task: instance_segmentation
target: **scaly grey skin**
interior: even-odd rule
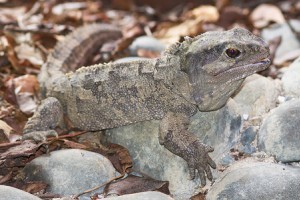
[[[269,48],[263,40],[244,29],[238,28],[223,32],[208,32],[193,38],[186,38],[184,42],[175,44],[168,48],[160,58],[156,59],[117,63],[100,64],[82,68],[66,74],[61,72],[67,69],[73,69],[84,61],[85,55],[81,54],[81,50],[89,55],[91,51],[86,48],[94,49],[95,40],[91,41],[89,35],[101,35],[102,40],[97,43],[102,44],[105,39],[115,39],[121,35],[114,27],[107,25],[101,29],[102,25],[90,25],[76,31],[66,39],[64,43],[58,44],[53,53],[49,55],[46,65],[42,68],[41,85],[43,91],[47,91],[47,98],[27,124],[24,130],[25,138],[41,135],[45,136],[47,132],[57,126],[63,114],[67,116],[76,128],[93,131],[112,128],[147,120],[161,119],[159,142],[172,152],[187,161],[190,172],[191,178],[195,178],[195,171],[199,172],[202,187],[206,184],[205,172],[209,180],[213,180],[210,167],[215,168],[216,164],[207,154],[214,149],[200,142],[197,137],[187,131],[189,118],[199,111],[210,111],[219,109],[224,106],[229,98],[240,86],[246,77],[256,72],[266,69],[269,65]],[[78,45],[70,45],[79,32],[86,35],[79,40]],[[72,49],[76,49],[74,57]],[[79,54],[81,59],[76,59]],[[47,121],[45,124],[40,121]],[[67,56],[63,54],[67,51]]]

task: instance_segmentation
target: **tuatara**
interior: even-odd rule
[[[159,142],[172,152],[187,161],[192,180],[197,169],[200,176],[202,187],[206,184],[205,172],[208,179],[213,179],[210,167],[215,168],[217,164],[209,157],[208,152],[214,151],[211,147],[200,142],[196,136],[187,131],[189,120],[197,111],[211,111],[219,109],[224,106],[229,98],[240,86],[246,77],[256,72],[266,69],[270,63],[268,46],[263,40],[244,29],[240,28],[219,32],[208,32],[192,38],[186,37],[182,43],[176,43],[163,52],[160,58],[119,63],[100,64],[76,69],[86,63],[96,49],[104,43],[121,37],[121,32],[113,26],[105,24],[94,24],[78,28],[63,41],[57,44],[54,50],[48,57],[46,64],[42,67],[39,79],[42,91],[47,97],[38,108],[33,116],[26,125],[24,130],[25,138],[50,135],[54,133],[53,129],[57,126],[63,115],[67,116],[74,126],[80,129],[93,131],[108,129],[142,121],[156,119],[161,119]]]

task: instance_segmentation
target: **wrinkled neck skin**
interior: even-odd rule
[[[168,85],[173,92],[183,97],[189,102],[197,107],[201,111],[211,111],[219,109],[225,105],[230,97],[240,86],[244,80],[244,76],[240,76],[244,73],[233,72],[235,73],[227,73],[225,72],[216,76],[210,75],[202,69],[195,71],[190,74],[183,69],[187,67],[181,65],[186,65],[186,63],[182,62],[179,56],[171,56],[164,56],[158,59],[156,66],[156,72],[154,76],[156,80],[161,79]]]
[[[237,74],[232,74],[232,77],[228,77],[227,74],[222,74],[218,76],[213,76],[208,74],[204,71],[199,71],[197,75],[198,79],[196,80],[191,80],[192,92],[191,96],[195,102],[197,106],[200,111],[210,111],[217,110],[221,108],[226,104],[228,100],[236,90],[240,88],[241,85],[245,78],[236,78],[239,77]]]

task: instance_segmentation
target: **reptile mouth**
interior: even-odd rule
[[[268,57],[269,58],[265,58],[260,61],[255,63],[247,64],[239,66],[232,68],[226,70],[220,71],[216,74],[215,75],[216,77],[225,75],[226,74],[233,74],[231,75],[237,74],[244,75],[242,78],[246,75],[247,76],[248,76],[257,72],[262,71],[269,67],[269,66],[271,62],[270,58]]]

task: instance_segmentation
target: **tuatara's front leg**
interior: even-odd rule
[[[170,112],[165,115],[160,124],[159,139],[160,144],[165,146],[168,150],[177,155],[181,157],[187,162],[189,169],[191,179],[194,179],[195,175],[195,171],[197,170],[199,174],[202,186],[206,186],[206,182],[205,173],[206,173],[208,179],[211,180],[213,179],[210,167],[215,169],[216,165],[214,161],[209,157],[208,152],[212,152],[214,149],[211,147],[200,142],[196,136],[191,133],[187,131],[189,121],[188,117],[183,114],[179,113],[174,113]]]
[[[62,107],[60,103],[56,98],[52,97],[49,97],[42,101],[42,102],[34,114],[29,120],[26,124],[24,128],[24,135],[22,139],[24,140],[28,139],[32,139],[35,141],[42,141],[46,139],[46,137],[51,136],[57,136],[57,134],[54,130],[59,124],[61,121],[63,116],[63,112]]]

